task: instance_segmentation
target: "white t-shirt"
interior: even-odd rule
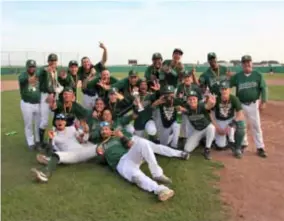
[[[69,126],[71,127],[67,127],[62,131],[55,131],[55,135],[53,139],[53,145],[55,150],[58,151],[68,151],[78,149],[84,147],[79,142],[77,139],[78,136],[80,136],[78,132],[74,126]],[[88,140],[89,136],[89,134],[84,134],[83,140],[86,142]]]

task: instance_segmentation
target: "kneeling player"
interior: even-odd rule
[[[215,143],[218,148],[225,148],[230,142],[233,146],[233,150],[234,154],[238,159],[243,155],[241,150],[242,144],[245,134],[245,127],[244,116],[242,110],[241,104],[238,98],[230,93],[231,92],[230,87],[230,83],[227,81],[223,81],[220,85],[221,91],[221,95],[217,97],[215,106],[214,110],[215,114],[211,111],[211,119],[216,129]],[[229,139],[229,143],[227,140],[227,135]]]
[[[105,162],[113,169],[117,171],[124,178],[130,182],[135,184],[142,189],[150,192],[154,192],[158,197],[159,201],[164,201],[170,198],[174,195],[174,191],[163,185],[159,185],[156,181],[162,181],[166,183],[170,183],[170,179],[164,175],[162,168],[159,166],[154,154],[154,153],[147,143],[142,143],[138,141],[132,141],[125,137],[121,131],[112,131],[109,122],[103,122],[100,124],[101,128],[100,131],[102,139],[97,148],[97,153],[101,160]],[[147,163],[153,179],[149,178],[139,169],[144,159]]]
[[[72,164],[86,161],[96,156],[96,145],[88,142],[89,133],[87,124],[82,124],[82,131],[79,130],[77,131],[74,126],[66,127],[66,119],[65,115],[61,114],[57,114],[55,118],[56,131],[50,131],[49,136],[52,141],[52,147],[56,152],[51,151],[48,155],[38,154],[37,157],[37,161],[45,166],[40,169],[32,168],[31,170],[35,178],[39,182],[48,182],[48,180],[51,176],[52,172],[56,169],[57,164]]]
[[[203,137],[206,137],[206,145],[204,151],[204,155],[205,159],[210,159],[210,149],[215,136],[215,128],[210,121],[209,111],[214,107],[215,103],[215,97],[211,95],[206,103],[198,102],[198,96],[195,91],[191,91],[187,99],[187,104],[186,108],[180,107],[181,111],[185,113],[188,117],[190,122],[193,127],[193,132],[191,136],[187,139],[184,150],[190,153],[196,148]]]

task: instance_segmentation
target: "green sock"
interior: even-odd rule
[[[52,174],[52,172],[56,170],[57,165],[59,161],[59,157],[55,154],[53,154],[50,159],[47,165],[48,166],[46,166],[41,169],[41,173],[42,172],[48,176],[49,178]]]
[[[234,135],[235,141],[235,145],[237,149],[240,149],[242,145],[243,140],[245,136],[245,122],[243,121],[239,121],[237,122],[236,123],[236,130]]]

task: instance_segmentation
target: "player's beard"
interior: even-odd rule
[[[173,102],[173,97],[169,96],[164,99],[166,99],[165,106],[169,107],[172,106]]]

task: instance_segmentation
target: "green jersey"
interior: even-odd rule
[[[148,66],[144,74],[144,78],[148,81],[152,81],[160,78],[159,77],[161,71],[153,66],[153,65],[149,66]]]
[[[140,95],[140,100],[144,108],[144,110],[140,112],[139,113],[136,109],[135,112],[138,116],[135,120],[134,122],[134,126],[135,130],[144,130],[147,122],[152,119],[153,111],[153,109],[151,105],[157,98],[156,94],[148,94],[144,95]]]
[[[236,95],[242,103],[249,103],[254,102],[259,99],[261,94],[261,100],[265,102],[267,101],[267,87],[264,79],[261,73],[254,71],[249,75],[245,75],[243,71],[242,71],[232,76],[232,77],[230,81],[231,87],[236,87]]]
[[[123,78],[125,79],[120,80],[111,86],[118,89],[124,96],[126,102],[132,102],[134,99],[132,95],[133,87],[139,87],[140,80],[137,81],[136,85],[130,85],[129,80],[128,78]]]
[[[216,100],[216,103],[214,108],[215,116],[217,120],[226,120],[234,118],[235,112],[238,112],[243,109],[242,108],[241,104],[238,98],[235,96],[231,94],[228,101],[224,102],[221,100],[221,96],[218,96]]]
[[[102,141],[99,145],[98,143],[98,147],[102,147],[104,150],[104,157],[108,165],[114,170],[116,170],[116,166],[117,166],[122,156],[128,152],[128,147],[124,146],[125,145],[121,142],[120,138],[115,137],[111,137],[106,141]]]
[[[45,66],[39,70],[39,80],[40,84],[39,89],[40,87],[40,92],[45,93],[49,93],[49,94],[53,93],[57,92],[55,91],[58,85],[58,79],[57,72],[56,70],[54,78],[52,78],[52,74],[47,70],[48,66]]]
[[[162,123],[164,128],[168,128],[176,121],[177,113],[175,106],[178,106],[182,104],[182,102],[178,99],[176,98],[175,97],[172,105],[169,105],[165,103],[161,104],[158,106],[160,113]]]
[[[76,97],[77,93],[77,87],[78,77],[76,73],[76,75],[72,75],[69,71],[67,74],[67,77],[64,79],[59,76],[58,77],[58,81],[64,88],[67,87],[71,87],[73,90]],[[59,94],[59,99],[62,100],[63,100],[63,92]]]
[[[196,92],[198,96],[198,100],[201,100],[202,98],[202,92],[199,86],[193,83],[192,83],[188,86],[183,83],[179,85],[177,89],[177,94],[176,92],[178,99],[179,97],[180,99],[179,95],[182,94],[182,99],[184,104],[185,103],[187,102],[187,98],[190,92],[190,91],[194,91]]]
[[[102,98],[106,101],[108,98],[108,91],[103,88],[97,84],[101,81],[101,77],[98,77],[88,82],[87,87],[87,89],[94,90],[97,92],[98,96]],[[117,81],[119,80],[114,77],[110,76],[110,79],[109,84],[112,85],[117,82],[119,82]]]
[[[21,73],[18,78],[20,91],[21,99],[25,102],[33,104],[37,104],[40,103],[41,93],[40,95],[39,81],[37,80],[36,81],[33,85],[29,83],[28,78],[29,80],[29,74],[26,72]],[[37,78],[38,78],[38,73],[35,73],[36,77]]]
[[[207,69],[204,73],[202,73],[199,79],[199,80],[203,85],[208,86],[211,93],[217,95],[221,94],[220,93],[220,88],[219,86],[220,82],[227,79],[227,67],[221,66],[219,64],[217,72],[216,70],[215,72],[211,67]]]
[[[106,105],[108,109],[110,109],[111,112],[114,120],[119,117],[121,117],[125,114],[131,110],[132,110],[132,103],[127,102],[124,100],[118,100],[114,103],[108,101]]]
[[[195,129],[199,131],[200,131],[206,128],[211,122],[210,123],[210,118],[208,110],[206,110],[205,105],[203,102],[199,102],[196,110],[191,109],[190,106],[187,105],[186,107],[187,111],[186,115],[187,115],[190,122],[194,128]]]
[[[169,60],[166,60],[162,63],[165,65],[167,65],[171,67],[177,74],[183,71],[182,66],[183,66],[181,62],[179,62],[179,63],[175,65],[172,59],[167,59]]]
[[[80,67],[78,71],[78,75],[79,79],[83,83],[90,74],[92,69],[94,68],[96,71],[96,76],[100,76],[100,74],[105,68],[105,66],[100,62],[99,61],[96,65],[92,65],[92,66],[88,72],[85,71],[83,67]],[[83,95],[84,94],[91,96],[95,96],[97,92],[96,91],[95,89],[91,88],[82,88]]]
[[[79,120],[88,118],[87,117],[87,110],[78,103],[74,101],[72,104],[71,108],[65,107],[64,103],[60,101],[57,101],[57,107],[54,111],[53,109],[54,115],[53,124],[55,127],[55,116],[60,113],[63,113],[66,117],[66,126],[72,126],[74,123],[75,118],[79,119]]]

